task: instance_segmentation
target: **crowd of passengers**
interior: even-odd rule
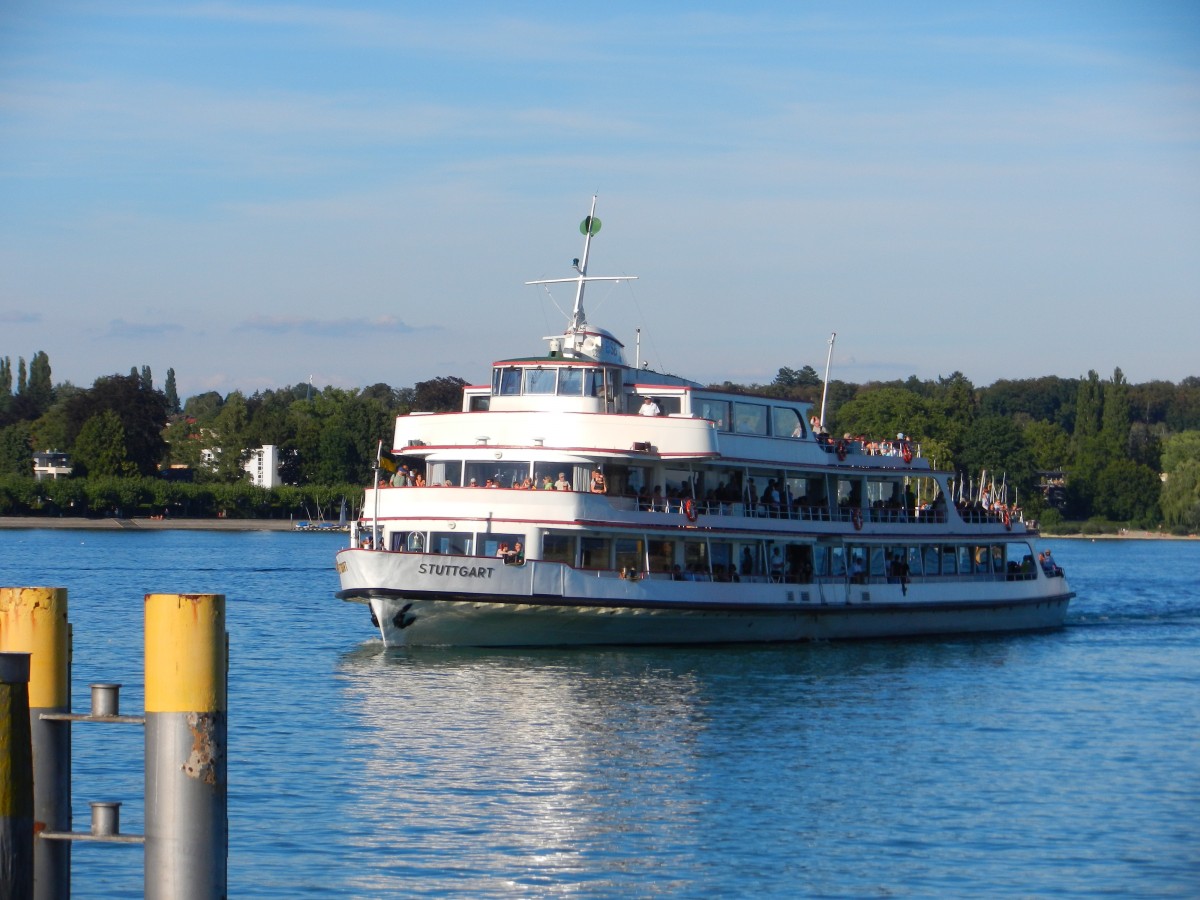
[[[690,485],[670,486],[665,490],[659,485],[626,490],[626,496],[636,498],[641,511],[684,512],[684,501],[695,500],[695,513],[732,515],[734,504],[741,503],[753,515],[769,518],[807,519],[826,518],[830,507],[826,500],[793,495],[786,484],[772,477],[760,492],[753,476],[742,487],[731,481],[721,481],[716,488],[701,492]],[[946,500],[940,492],[933,501],[918,505],[910,491],[903,494],[895,493],[890,499],[873,501],[870,519],[887,522],[926,521],[943,522],[946,518]],[[1019,514],[1019,508],[999,503],[959,500],[954,506],[967,523],[1008,523]],[[516,490],[541,490],[570,491],[574,489],[565,472],[559,472],[556,480],[546,474],[539,485],[532,477],[512,481],[508,488]],[[402,464],[383,486],[400,487],[426,487],[426,482],[422,473]],[[607,484],[601,471],[595,468],[590,475],[589,492],[602,494],[607,492]],[[488,477],[482,486],[472,477],[466,486],[472,488],[497,489],[505,486]],[[853,507],[844,500],[838,504],[840,518],[846,518]],[[454,481],[446,480],[440,486],[455,487]]]
[[[574,489],[565,472],[559,472],[556,480],[549,475],[544,476],[540,484],[535,483],[533,477],[526,477],[522,480],[514,480],[507,487],[514,490],[541,490],[570,491]],[[381,482],[381,487],[427,487],[423,474],[402,464],[386,482]],[[600,470],[596,469],[591,474],[589,488],[591,493],[606,493],[607,489],[606,481]],[[476,478],[470,478],[466,487],[473,488],[498,489],[506,486],[492,478],[486,478],[482,486]],[[454,487],[458,485],[448,479],[439,484],[433,483],[432,487]]]

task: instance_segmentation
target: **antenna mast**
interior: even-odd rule
[[[593,195],[590,213],[580,224],[580,231],[585,238],[582,258],[573,259],[572,264],[578,274],[571,278],[535,280],[526,282],[527,285],[543,285],[561,283],[575,283],[577,287],[575,299],[567,334],[579,334],[586,330],[587,323],[583,303],[585,284],[591,281],[617,281],[636,280],[638,276],[587,276],[587,269],[591,237],[599,232],[602,222],[594,215],[597,201],[597,195]]]
[[[829,346],[828,351],[823,384],[821,405],[820,424],[822,431],[824,431],[826,422],[825,415],[830,366],[832,353],[836,337],[836,332],[833,332],[828,342]]]

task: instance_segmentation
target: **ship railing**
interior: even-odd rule
[[[856,511],[862,515],[862,521],[885,524],[943,524],[948,520],[945,509],[918,509],[911,513],[902,508],[870,508],[859,510],[849,507],[795,503],[791,505],[759,502],[755,504],[715,500],[695,500],[693,508],[697,515],[765,518],[794,521],[850,523],[854,521]],[[685,515],[687,499],[678,498],[628,498],[612,498],[620,508],[648,512]],[[993,516],[989,521],[1000,521]]]

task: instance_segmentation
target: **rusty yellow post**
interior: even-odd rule
[[[0,587],[0,652],[29,653],[28,703],[30,708],[34,796],[33,803],[34,833],[71,831],[71,728],[70,721],[41,719],[43,713],[70,713],[71,646],[67,589],[59,587]],[[64,900],[70,896],[70,842],[34,839],[34,896],[40,900]]]
[[[0,653],[0,896],[10,900],[30,900],[33,895],[33,770],[28,699],[29,655],[21,653]]]
[[[225,596],[218,594],[146,594],[145,599],[145,897],[149,900],[203,900],[226,897],[228,837],[226,736],[227,726],[227,639],[225,631]]]

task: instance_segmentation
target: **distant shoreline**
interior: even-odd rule
[[[1076,534],[1056,534],[1041,532],[1040,537],[1053,539],[1074,540],[1082,539],[1095,540],[1198,540],[1200,536],[1194,534],[1186,535],[1178,535],[1153,531],[1135,530],[1126,530],[1120,533]]]
[[[137,531],[142,530],[202,530],[225,531],[295,531],[294,520],[272,519],[228,519],[206,518],[202,519],[170,518],[163,519],[145,518],[103,518],[93,519],[76,517],[0,516],[0,529],[56,529]]]

